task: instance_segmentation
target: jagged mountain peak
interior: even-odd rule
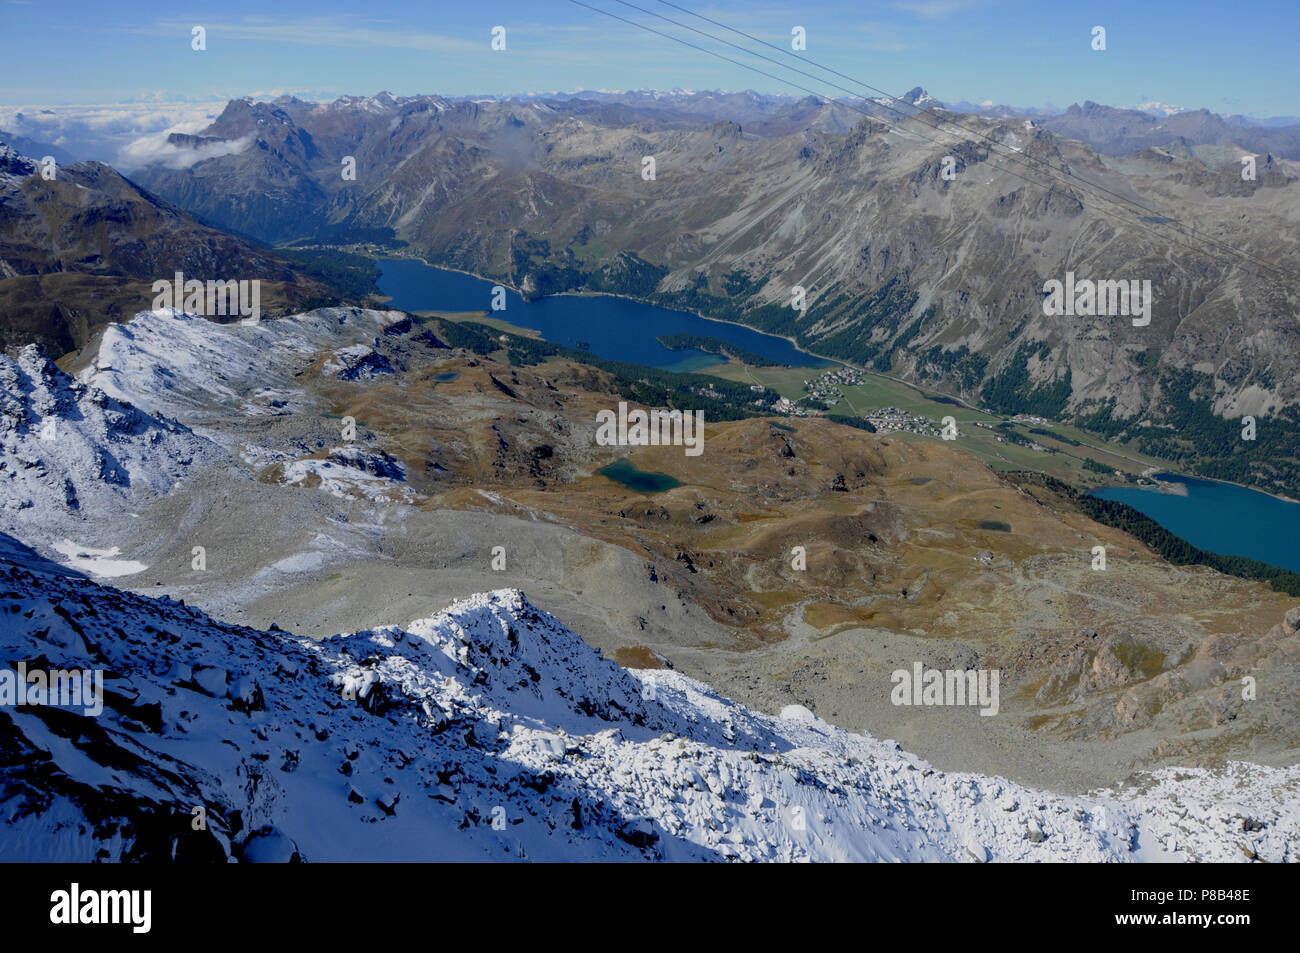
[[[942,105],[941,101],[929,95],[927,91],[920,86],[916,86],[901,96],[900,99],[909,104],[922,107],[935,106]]]
[[[504,704],[508,698],[513,710],[555,720],[575,713],[611,722],[629,722],[640,727],[664,721],[647,707],[640,695],[641,684],[628,673],[573,636],[557,619],[533,606],[519,589],[504,589],[471,596],[433,617],[412,622],[405,630],[428,643],[437,662],[470,667],[477,672],[473,690]],[[402,631],[391,628],[352,636],[383,644]]]

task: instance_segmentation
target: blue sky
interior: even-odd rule
[[[466,94],[609,88],[713,88],[799,91],[562,0],[442,2],[228,0],[167,5],[139,0],[0,0],[0,102],[7,105],[84,104],[146,100],[213,99],[294,92],[312,98],[376,92]],[[809,41],[805,56],[895,94],[920,84],[942,100],[1059,107],[1088,99],[1124,107],[1152,101],[1257,116],[1300,115],[1300,2],[1280,0],[1236,4],[1222,1],[899,0],[786,4],[755,0],[673,0],[679,5],[788,48],[791,27],[804,26]],[[583,1],[740,58],[740,54],[611,0]],[[653,0],[629,0],[637,5],[716,33],[721,31]],[[490,50],[490,29],[499,24],[507,27],[507,51]],[[1107,30],[1107,51],[1092,51],[1090,30],[1098,24]],[[207,51],[190,50],[191,27],[207,28]],[[828,94],[835,90],[793,77]]]

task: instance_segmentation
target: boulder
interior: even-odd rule
[[[295,842],[273,825],[266,825],[249,834],[239,849],[242,861],[252,863],[300,863],[303,859]]]

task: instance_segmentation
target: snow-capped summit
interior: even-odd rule
[[[378,113],[385,112],[408,101],[404,98],[395,97],[387,91],[383,91],[371,97],[351,95],[341,96],[328,103],[320,104],[325,108],[333,110],[358,110],[371,113]]]
[[[926,90],[919,86],[911,89],[900,97],[901,101],[921,109],[933,107],[940,107],[944,104],[936,98],[931,96]]]
[[[321,641],[220,623],[181,603],[108,589],[54,566],[0,536],[0,653],[36,669],[103,672],[102,706],[0,705],[0,742],[11,755],[0,769],[6,799],[0,860],[239,859],[252,860],[640,859],[841,860],[1108,860],[1294,858],[1300,847],[1296,818],[1300,769],[1185,770],[1155,774],[1142,793],[1065,798],[982,775],[941,773],[891,743],[840,730],[795,705],[777,717],[755,713],[672,671],[627,671],[605,659],[515,589],[482,593],[405,627],[387,626]]]
[[[0,179],[8,177],[15,177],[24,178],[35,173],[36,165],[32,160],[21,154],[5,143],[0,142]]]
[[[268,398],[294,399],[300,387],[296,375],[306,361],[326,349],[340,353],[331,369],[359,376],[393,370],[384,360],[370,356],[374,338],[406,317],[398,312],[333,307],[251,324],[240,323],[218,324],[204,317],[169,308],[137,313],[129,322],[109,325],[104,331],[96,357],[80,377],[109,393],[154,412],[187,420],[201,432],[220,440],[232,406],[247,415],[266,414]]]
[[[1139,111],[1158,116],[1166,117],[1187,111],[1184,107],[1162,103],[1158,101],[1151,101],[1134,106],[1133,108]]]

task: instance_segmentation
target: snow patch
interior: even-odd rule
[[[120,550],[117,546],[107,550],[84,547],[70,540],[65,540],[52,544],[52,548],[65,557],[64,565],[105,578],[111,578],[135,574],[143,571],[149,567],[142,562],[115,558],[120,555]]]

